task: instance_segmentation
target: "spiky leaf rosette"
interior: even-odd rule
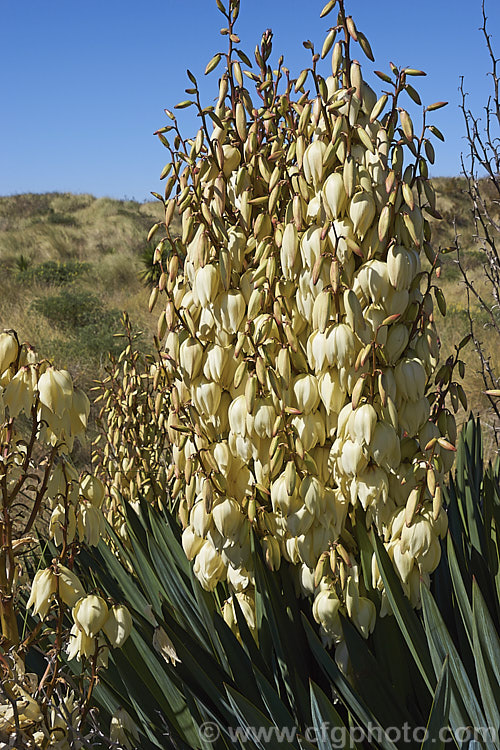
[[[275,71],[269,65],[272,33],[267,31],[255,53],[257,73],[251,67],[234,30],[240,2],[230,0],[223,33],[230,40],[227,54],[217,54],[206,68],[211,71],[225,58],[217,105],[201,108],[196,78],[190,73],[189,99],[177,107],[196,106],[202,125],[194,139],[183,140],[174,114],[167,111],[172,123],[157,132],[172,157],[165,169],[165,222],[155,226],[162,308],[157,330],[170,374],[168,432],[173,448],[172,489],[184,529],[184,548],[202,585],[210,591],[224,578],[253,624],[251,529],[260,537],[269,567],[278,568],[282,557],[296,565],[297,585],[304,594],[314,596],[314,614],[326,637],[337,643],[342,637],[339,611],[348,614],[365,637],[374,627],[375,609],[358,574],[355,510],[362,505],[367,526],[374,524],[384,541],[413,605],[419,605],[419,579],[426,581],[440,560],[439,539],[448,525],[441,504],[440,482],[451,464],[456,422],[444,405],[455,362],[440,371],[436,391],[430,392],[440,353],[433,311],[434,272],[439,260],[430,243],[430,228],[423,211],[436,214],[424,153],[432,127],[424,119],[420,138],[415,135],[409,114],[398,105],[403,94],[419,98],[407,79],[420,71],[391,67],[392,75],[380,74],[388,89],[379,100],[363,79],[360,64],[351,57],[354,41],[371,60],[370,45],[345,12],[343,0],[326,5],[325,16],[337,5],[338,17],[323,46],[322,56],[332,53],[332,74],[324,78],[318,71],[319,56],[310,42],[312,65],[293,80],[281,57]],[[171,230],[174,214],[180,214],[183,234],[175,238]],[[224,609],[227,621],[235,621],[231,598]],[[421,251],[430,260],[431,270],[421,270]],[[167,263],[160,260],[167,243],[171,248]],[[254,98],[244,84],[247,77],[255,86]],[[374,585],[384,587],[374,565]]]

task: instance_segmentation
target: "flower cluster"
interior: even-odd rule
[[[439,537],[447,530],[439,486],[454,457],[455,421],[444,405],[444,387],[431,392],[439,356],[432,292],[443,309],[443,298],[432,277],[439,260],[430,243],[430,226],[424,212],[437,214],[423,151],[429,142],[425,116],[421,137],[415,136],[409,113],[397,106],[403,91],[418,99],[407,78],[421,72],[393,67],[393,78],[380,74],[395,90],[377,99],[348,50],[355,40],[371,58],[368,42],[343,13],[341,3],[337,24],[328,34],[322,56],[332,49],[332,75],[323,79],[315,69],[319,58],[312,48],[312,68],[291,81],[285,67],[272,72],[267,62],[271,49],[269,33],[255,53],[261,76],[248,72],[256,83],[261,105],[254,106],[233,62],[221,77],[218,105],[200,111],[203,125],[193,141],[182,141],[175,122],[158,132],[172,154],[164,200],[166,238],[159,242],[156,256],[163,266],[158,288],[167,295],[158,330],[172,384],[167,405],[168,435],[173,450],[172,489],[184,528],[183,546],[204,589],[212,590],[224,579],[253,626],[253,567],[250,542],[251,528],[259,536],[268,565],[278,568],[282,557],[295,567],[298,589],[314,598],[313,611],[325,637],[338,643],[342,638],[339,611],[347,613],[365,637],[374,628],[375,610],[359,574],[355,524],[373,525],[385,543],[413,605],[419,605],[419,579],[426,581],[440,560]],[[169,229],[175,210],[181,215],[182,236],[174,240]],[[234,625],[233,598],[224,606],[226,620]],[[310,98],[304,84],[310,74],[317,94]],[[175,152],[164,134],[176,130]],[[167,241],[171,252],[166,267],[162,258]],[[373,571],[373,586],[383,588],[377,570]],[[405,165],[405,146],[415,160]],[[278,83],[285,77],[285,91],[278,95]],[[432,268],[422,270],[423,252]],[[207,114],[215,124],[209,133]]]

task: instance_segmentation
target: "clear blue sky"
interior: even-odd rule
[[[151,190],[160,190],[159,175],[168,153],[151,133],[167,121],[163,111],[185,98],[186,66],[202,80],[204,67],[214,52],[224,49],[225,41],[218,33],[223,20],[213,0],[164,0],[160,2],[141,2],[130,0],[0,0],[0,195],[24,192],[69,191],[145,200]],[[388,70],[388,62],[425,69],[428,77],[417,79],[424,104],[448,99],[449,107],[435,113],[434,122],[446,133],[447,143],[436,147],[435,175],[458,175],[460,151],[464,148],[458,89],[460,75],[464,74],[472,105],[478,113],[489,93],[488,60],[480,32],[481,15],[480,0],[420,0],[415,3],[382,3],[375,0],[347,0],[347,7],[372,44],[377,69]],[[334,13],[322,20],[318,17],[325,0],[243,0],[238,27],[244,51],[251,53],[265,28],[273,28],[275,57],[283,52],[287,66],[298,73],[311,58],[300,42],[309,37],[319,49]],[[497,52],[500,57],[500,2],[487,0],[487,10]],[[208,105],[217,92],[217,72],[203,79],[204,100]],[[185,135],[196,132],[196,118],[186,109],[181,114]],[[364,73],[374,66],[366,60],[362,63]]]

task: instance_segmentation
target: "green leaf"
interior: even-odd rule
[[[355,526],[356,540],[360,551],[361,565],[363,577],[363,581],[367,592],[373,591],[372,582],[372,575],[371,570],[372,564],[373,548],[368,535],[366,523],[366,512],[359,506],[356,510],[356,522]]]
[[[283,598],[277,584],[276,576],[271,575],[261,557],[262,553],[260,545],[256,545],[252,536],[252,549],[255,567],[255,578],[256,586],[262,601],[263,610],[268,624],[279,668],[288,697],[296,715],[303,715],[304,711],[300,709],[298,701],[300,695],[297,689],[297,682],[295,674],[295,664],[300,653],[295,642],[300,625],[289,616],[284,606]],[[282,636],[286,633],[287,637]]]
[[[476,661],[476,670],[482,701],[488,720],[488,727],[500,727],[500,713],[498,708],[500,704],[500,641],[492,620],[476,581],[473,581],[473,648]]]
[[[348,735],[348,730],[337,711],[320,688],[314,682],[310,681],[310,693],[312,720],[315,733],[315,740],[319,750],[333,750],[333,746],[330,738],[331,728],[341,729],[340,736],[344,737],[346,742]],[[349,747],[357,750],[357,745],[351,741]]]
[[[259,688],[261,698],[270,717],[276,726],[290,726],[294,724],[294,720],[292,716],[274,688],[259,670],[254,667],[254,675]]]
[[[402,589],[401,584],[386,550],[379,538],[372,529],[371,536],[372,542],[381,576],[384,584],[387,597],[402,633],[413,657],[431,694],[434,692],[435,678],[426,638],[421,623]]]
[[[302,621],[310,648],[320,667],[331,681],[343,704],[354,717],[357,724],[365,728],[380,728],[380,723],[370,709],[352,687],[320,642],[318,637],[312,628],[306,617],[302,614]],[[382,730],[380,746],[385,750],[397,750],[395,745],[386,736]]]
[[[248,625],[237,598],[235,596],[233,604],[240,636],[244,647],[250,659],[257,669],[265,676],[268,682],[273,676],[266,662],[263,657],[262,646],[258,647]],[[259,639],[263,634],[259,628]]]
[[[366,642],[349,620],[342,618],[342,627],[354,674],[355,686],[366,702],[382,724],[386,726],[401,726],[406,722],[412,723],[412,718],[401,701],[401,696],[398,690],[394,690],[388,681],[380,665],[374,657]]]
[[[434,696],[432,705],[426,729],[426,737],[421,746],[421,750],[445,750],[445,739],[441,739],[441,730],[448,726],[450,701],[449,671],[448,666],[448,657],[445,657]]]
[[[452,539],[450,533],[447,536],[447,554],[451,579],[456,598],[461,616],[469,642],[472,650],[472,632],[473,628],[472,623],[472,610],[463,579],[456,555]]]
[[[244,747],[249,741],[260,750],[282,750],[284,742],[290,747],[299,748],[296,736],[296,726],[277,727],[243,695],[229,686],[226,686],[227,695],[235,717],[244,733]]]
[[[150,692],[173,728],[181,736],[186,737],[187,741],[198,744],[198,738],[193,726],[184,698],[169,676],[164,664],[160,663],[159,658],[146,641],[146,633],[150,633],[152,643],[152,628],[144,620],[140,633],[137,628],[132,631],[131,635],[120,651],[125,656],[131,667],[128,678],[125,685],[131,696],[138,693],[137,705],[148,706],[146,694]]]
[[[451,681],[451,694],[450,715],[453,728],[470,726],[479,727],[487,727],[486,721],[476,697],[471,683],[454,644],[451,639],[434,600],[426,586],[422,584],[421,589],[422,604],[426,633],[436,676],[440,673],[443,661],[448,654],[449,660]]]

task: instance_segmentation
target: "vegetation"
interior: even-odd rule
[[[318,55],[310,41],[311,66],[293,78],[282,60],[271,70],[272,33],[265,31],[252,68],[235,31],[240,0],[218,1],[228,53],[216,53],[205,69],[210,74],[224,61],[216,104],[203,108],[194,74],[178,108],[196,107],[201,127],[194,138],[183,139],[174,112],[157,134],[170,155],[157,207],[68,195],[20,196],[0,200],[0,250],[5,262],[3,308],[7,329],[0,334],[0,743],[33,750],[273,747],[418,749],[453,746],[499,750],[500,461],[485,463],[479,420],[470,418],[458,436],[455,416],[468,409],[463,383],[469,341],[474,338],[485,381],[484,349],[478,347],[477,324],[497,330],[496,311],[481,303],[482,255],[473,249],[464,257],[457,219],[449,241],[446,217],[456,181],[441,181],[440,197],[427,173],[434,154],[432,114],[443,102],[425,106],[418,136],[406,105],[421,100],[412,82],[422,71],[390,65],[380,97],[364,82],[353,44],[372,62],[371,47],[340,0],[329,0],[321,15],[335,18]],[[73,377],[94,384],[92,450],[82,457],[92,404]],[[459,250],[458,271],[470,294],[467,310],[451,292],[458,279],[453,252]],[[451,306],[453,335],[438,334],[436,324]],[[495,200],[474,224],[497,226]],[[331,54],[332,75],[323,78],[319,60]],[[469,199],[489,190],[468,180]],[[154,327],[138,304],[160,313]],[[70,357],[73,374],[58,365]],[[35,340],[42,353],[23,341]]]
[[[54,194],[37,195],[29,194],[0,198],[0,255],[3,271],[0,283],[0,327],[15,328],[23,339],[29,340],[41,354],[53,357],[57,366],[64,364],[88,391],[95,376],[103,374],[108,350],[117,351],[113,334],[120,332],[119,314],[126,309],[137,328],[150,332],[153,328],[147,309],[148,294],[138,277],[144,265],[141,255],[144,251],[149,225],[160,215],[157,204],[94,198],[88,195]]]
[[[314,747],[307,740],[323,738],[323,748],[347,747],[350,735],[357,740],[355,747],[400,748],[440,747],[438,739],[445,737],[450,746],[498,749],[498,660],[500,652],[500,553],[498,543],[500,520],[500,464],[483,466],[480,426],[471,419],[463,433],[458,447],[456,471],[445,494],[450,527],[430,592],[422,582],[422,613],[412,610],[383,545],[374,533],[358,537],[367,593],[379,613],[384,604],[376,579],[382,577],[393,614],[377,618],[375,630],[366,642],[346,619],[342,619],[347,649],[336,661],[318,638],[310,607],[293,582],[292,566],[284,561],[279,571],[270,571],[255,542],[252,553],[255,557],[257,618],[254,632],[250,632],[236,599],[237,638],[221,616],[219,603],[228,599],[228,585],[221,582],[213,593],[205,592],[187,564],[175,518],[142,499],[136,512],[124,501],[127,533],[126,544],[113,534],[118,556],[103,544],[93,553],[79,558],[80,575],[97,577],[108,596],[126,598],[133,612],[135,627],[128,644],[112,655],[113,664],[95,693],[105,715],[124,706],[140,732],[140,748],[203,748],[201,728],[211,721],[214,749],[236,747],[235,736],[246,740],[245,748],[278,747],[280,735],[294,749]],[[267,743],[260,741],[252,729],[260,727],[269,732]],[[408,724],[407,741],[395,731]],[[427,745],[422,742],[428,727]],[[140,559],[140,573],[134,572]]]

